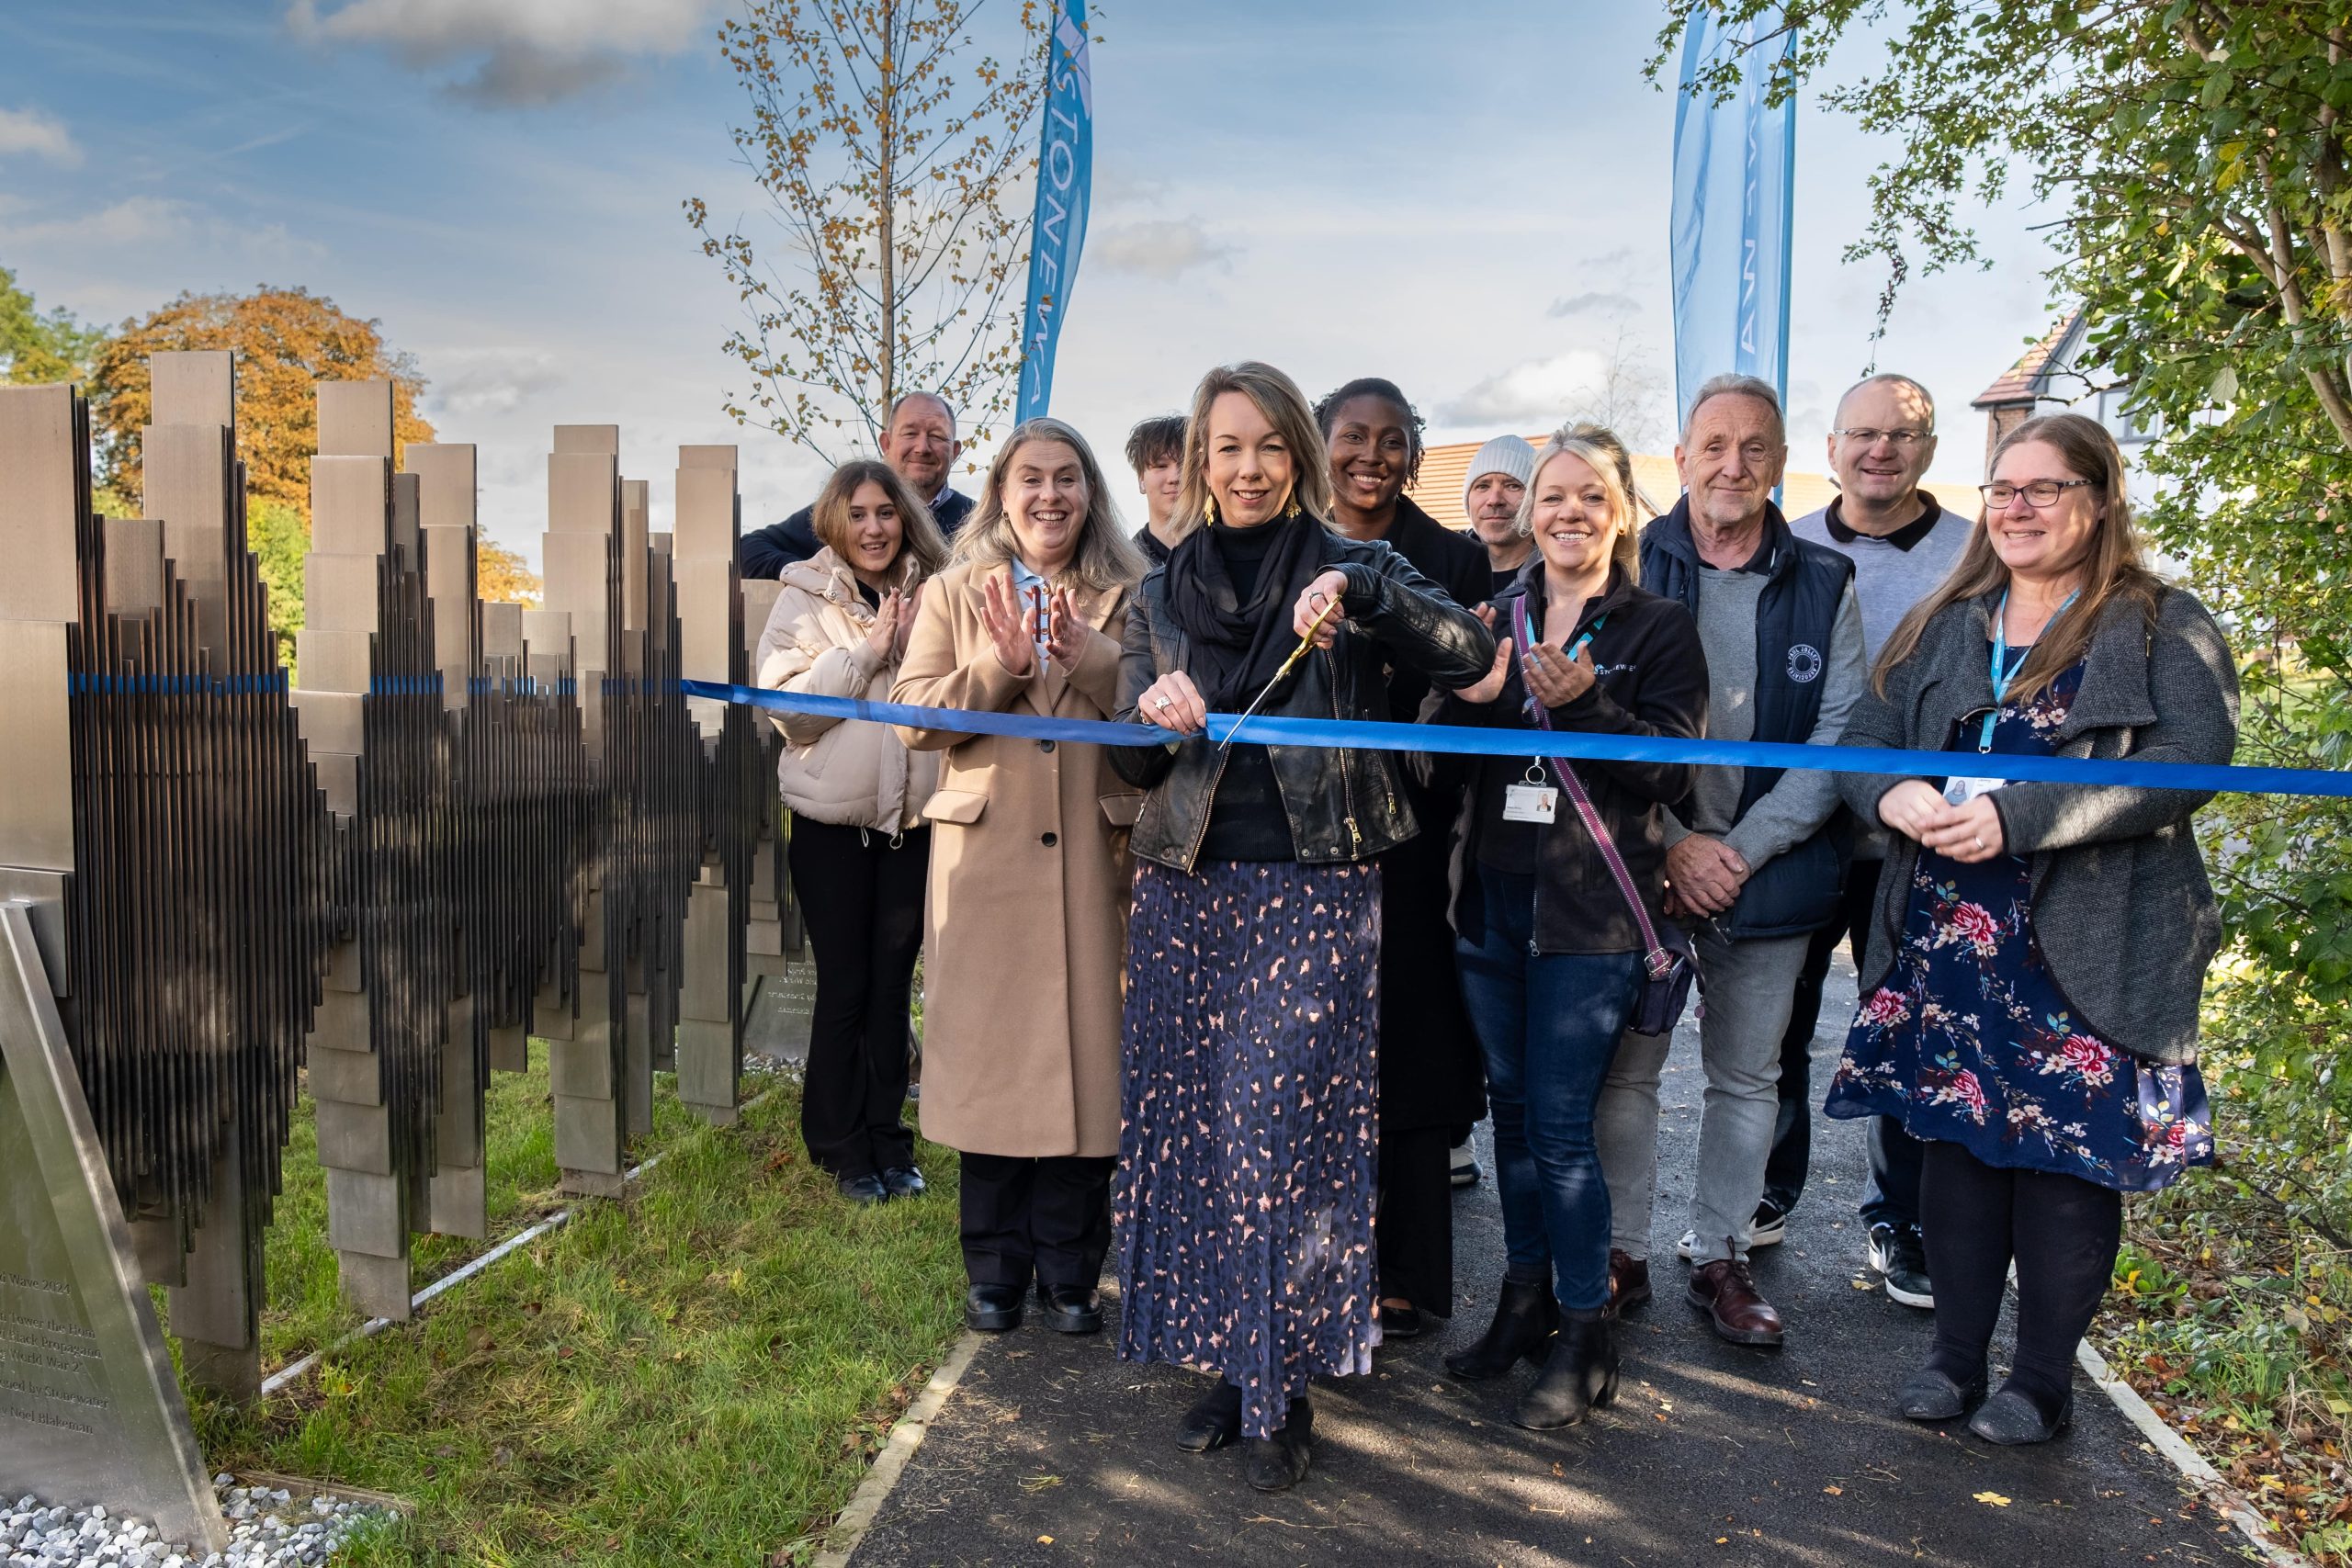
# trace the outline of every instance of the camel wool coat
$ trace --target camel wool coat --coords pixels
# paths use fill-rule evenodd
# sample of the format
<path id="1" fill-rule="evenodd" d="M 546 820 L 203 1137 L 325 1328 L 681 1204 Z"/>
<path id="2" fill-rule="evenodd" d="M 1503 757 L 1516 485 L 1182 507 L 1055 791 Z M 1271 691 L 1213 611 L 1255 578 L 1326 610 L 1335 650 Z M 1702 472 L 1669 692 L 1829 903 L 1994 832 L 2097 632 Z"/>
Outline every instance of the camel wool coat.
<path id="1" fill-rule="evenodd" d="M 1023 1157 L 1116 1155 L 1120 1139 L 1122 977 L 1133 874 L 1127 842 L 1144 795 L 1113 773 L 1099 745 L 901 728 L 910 749 L 944 752 L 940 785 L 922 810 L 933 828 L 926 922 L 922 1129 L 925 1137 L 960 1151 Z M 891 697 L 900 704 L 1102 721 L 1114 709 L 1128 591 L 1078 589 L 1073 602 L 1093 633 L 1068 679 L 1041 660 L 1025 681 L 1006 672 L 980 618 L 986 575 L 1012 588 L 1009 565 L 966 563 L 950 568 L 927 588 Z"/>

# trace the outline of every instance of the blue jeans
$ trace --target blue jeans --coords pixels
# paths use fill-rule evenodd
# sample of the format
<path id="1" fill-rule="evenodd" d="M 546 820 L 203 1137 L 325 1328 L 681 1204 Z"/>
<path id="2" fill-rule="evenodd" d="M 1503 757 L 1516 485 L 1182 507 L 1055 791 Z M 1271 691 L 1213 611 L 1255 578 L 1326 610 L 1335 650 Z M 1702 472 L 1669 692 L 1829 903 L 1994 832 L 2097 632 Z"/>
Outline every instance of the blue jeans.
<path id="1" fill-rule="evenodd" d="M 1558 1304 L 1568 1310 L 1595 1311 L 1606 1306 L 1611 1210 L 1594 1141 L 1594 1107 L 1636 995 L 1641 967 L 1638 953 L 1539 955 L 1532 951 L 1535 878 L 1475 866 L 1486 923 L 1481 940 L 1458 942 L 1457 958 L 1465 1001 L 1487 1063 L 1498 1181 L 1511 1278 L 1532 1284 L 1550 1272 Z"/>

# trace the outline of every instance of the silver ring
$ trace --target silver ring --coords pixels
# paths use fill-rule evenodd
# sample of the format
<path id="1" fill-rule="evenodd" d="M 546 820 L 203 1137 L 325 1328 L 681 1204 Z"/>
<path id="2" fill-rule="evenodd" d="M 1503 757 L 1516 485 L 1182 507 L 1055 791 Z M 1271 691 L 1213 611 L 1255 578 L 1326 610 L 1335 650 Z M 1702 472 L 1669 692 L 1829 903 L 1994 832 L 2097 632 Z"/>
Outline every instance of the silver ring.
<path id="1" fill-rule="evenodd" d="M 1987 847 L 1981 834 L 1981 833 L 1974 834 L 1974 842 L 1980 852 L 1985 851 Z"/>
<path id="2" fill-rule="evenodd" d="M 1173 698 L 1165 695 L 1155 698 L 1154 708 L 1163 710 L 1173 705 Z"/>

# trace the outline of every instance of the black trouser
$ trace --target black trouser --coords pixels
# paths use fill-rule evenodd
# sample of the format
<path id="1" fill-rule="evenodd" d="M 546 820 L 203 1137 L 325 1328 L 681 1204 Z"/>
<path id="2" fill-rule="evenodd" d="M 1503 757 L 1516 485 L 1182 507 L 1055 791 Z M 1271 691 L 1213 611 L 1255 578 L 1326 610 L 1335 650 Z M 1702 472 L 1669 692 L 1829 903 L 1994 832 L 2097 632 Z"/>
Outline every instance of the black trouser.
<path id="1" fill-rule="evenodd" d="M 1956 1143 L 1925 1144 L 1921 1191 L 1925 1240 L 1935 1292 L 1935 1343 L 1929 1363 L 1963 1385 L 1982 1375 L 2013 1258 L 2017 1271 L 2016 1349 L 2009 1383 L 2032 1398 L 2047 1418 L 2054 1416 L 2071 1386 L 2075 1350 L 2108 1288 L 2120 1245 L 2120 1193 L 2064 1174 L 1988 1167 Z"/>
<path id="2" fill-rule="evenodd" d="M 1053 1156 L 1034 1158 L 968 1153 L 960 1155 L 961 1241 L 968 1280 L 974 1285 L 999 1285 L 1024 1291 L 1034 1279 L 1046 1288 L 1095 1288 L 1112 1239 L 1108 1191 L 1116 1156 Z"/>
<path id="3" fill-rule="evenodd" d="M 1455 1128 L 1428 1127 L 1380 1132 L 1375 1235 L 1380 1297 L 1402 1300 L 1432 1315 L 1450 1318 L 1453 1279 L 1453 1213 L 1450 1153 Z"/>
<path id="4" fill-rule="evenodd" d="M 1855 861 L 1849 867 L 1837 919 L 1815 932 L 1793 993 L 1790 1021 L 1781 1046 L 1775 1136 L 1766 1165 L 1764 1195 L 1786 1213 L 1796 1207 L 1808 1178 L 1814 1111 L 1810 1066 L 1824 987 L 1836 949 L 1843 942 L 1859 971 L 1866 945 L 1883 861 Z M 1872 1117 L 1868 1138 L 1870 1182 L 1860 1209 L 1866 1224 L 1886 1223 L 1915 1229 L 1918 1224 L 1919 1145 L 1894 1116 Z"/>
<path id="5" fill-rule="evenodd" d="M 791 875 L 815 958 L 817 984 L 801 1114 L 802 1135 L 812 1162 L 839 1177 L 873 1175 L 913 1163 L 913 1136 L 899 1120 L 909 1078 L 909 1010 L 912 976 L 922 937 L 930 830 L 917 828 L 899 836 L 894 849 L 890 833 L 793 818 L 788 849 Z"/>

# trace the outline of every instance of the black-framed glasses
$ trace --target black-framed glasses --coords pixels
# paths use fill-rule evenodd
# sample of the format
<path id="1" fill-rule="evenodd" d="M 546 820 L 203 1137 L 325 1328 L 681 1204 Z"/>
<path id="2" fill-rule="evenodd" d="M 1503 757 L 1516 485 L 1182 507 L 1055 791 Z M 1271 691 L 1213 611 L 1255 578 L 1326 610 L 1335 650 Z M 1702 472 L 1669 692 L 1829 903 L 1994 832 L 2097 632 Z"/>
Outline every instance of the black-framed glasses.
<path id="1" fill-rule="evenodd" d="M 1875 446 L 1882 440 L 1891 443 L 1899 449 L 1907 451 L 1933 438 L 1933 432 L 1906 429 L 1883 429 L 1869 427 L 1858 427 L 1834 430 L 1831 434 L 1853 440 L 1864 446 Z"/>
<path id="2" fill-rule="evenodd" d="M 2081 479 L 2035 479 L 2020 485 L 2001 481 L 1982 484 L 1978 488 L 1987 508 L 1994 511 L 2006 510 L 2017 496 L 2022 494 L 2032 508 L 2046 509 L 2056 504 L 2064 491 L 2071 489 L 2096 485 L 2098 481 Z"/>

